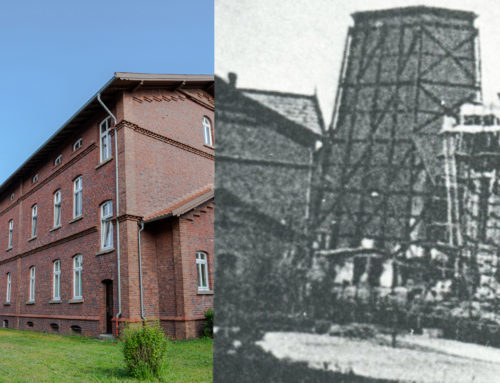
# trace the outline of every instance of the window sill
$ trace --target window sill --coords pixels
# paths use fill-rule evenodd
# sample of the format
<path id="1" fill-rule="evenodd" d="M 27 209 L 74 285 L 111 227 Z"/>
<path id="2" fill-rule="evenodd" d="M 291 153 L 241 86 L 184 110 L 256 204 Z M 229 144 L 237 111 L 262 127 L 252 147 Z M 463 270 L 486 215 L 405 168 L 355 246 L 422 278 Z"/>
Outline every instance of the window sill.
<path id="1" fill-rule="evenodd" d="M 97 253 L 96 252 L 96 256 L 98 256 L 110 253 L 115 251 L 115 249 L 113 248 L 109 249 L 106 249 L 102 250 Z"/>
<path id="2" fill-rule="evenodd" d="M 79 304 L 84 302 L 84 299 L 83 298 L 80 298 L 76 299 L 72 299 L 67 302 L 70 304 Z"/>
<path id="3" fill-rule="evenodd" d="M 61 304 L 62 302 L 60 299 L 58 300 L 53 300 L 49 301 L 49 304 Z"/>
<path id="4" fill-rule="evenodd" d="M 100 168 L 113 160 L 113 156 L 108 159 L 102 162 L 95 167 L 96 170 Z"/>
<path id="5" fill-rule="evenodd" d="M 57 230 L 61 228 L 63 226 L 60 225 L 55 227 L 54 227 L 49 230 L 49 232 L 52 232 Z"/>
<path id="6" fill-rule="evenodd" d="M 214 295 L 214 291 L 212 290 L 198 290 L 197 293 L 197 295 Z"/>
<path id="7" fill-rule="evenodd" d="M 35 301 L 30 301 L 26 302 L 26 305 L 34 305 L 35 303 Z"/>
<path id="8" fill-rule="evenodd" d="M 12 304 L 10 302 L 6 302 L 2 305 L 5 306 L 9 306 Z"/>
<path id="9" fill-rule="evenodd" d="M 13 248 L 14 247 L 10 247 L 8 248 L 4 251 L 8 252 L 12 250 Z"/>
<path id="10" fill-rule="evenodd" d="M 28 241 L 29 242 L 33 241 L 37 239 L 37 236 L 35 236 L 31 237 Z"/>
<path id="11" fill-rule="evenodd" d="M 84 218 L 82 214 L 81 216 L 75 218 L 70 221 L 69 220 L 69 224 L 71 224 L 79 221 L 83 219 Z"/>

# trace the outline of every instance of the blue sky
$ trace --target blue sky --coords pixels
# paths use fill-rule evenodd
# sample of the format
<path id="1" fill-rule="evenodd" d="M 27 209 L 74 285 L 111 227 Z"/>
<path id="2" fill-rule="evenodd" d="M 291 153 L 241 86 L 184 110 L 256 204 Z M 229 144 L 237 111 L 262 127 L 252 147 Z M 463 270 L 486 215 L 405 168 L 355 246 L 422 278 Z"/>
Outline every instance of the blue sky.
<path id="1" fill-rule="evenodd" d="M 0 185 L 75 112 L 111 78 L 114 72 L 176 73 L 193 74 L 213 74 L 214 57 L 213 24 L 213 0 L 188 0 L 98 1 L 94 0 L 76 1 L 63 0 L 0 2 L 0 72 L 2 76 L 0 88 Z"/>

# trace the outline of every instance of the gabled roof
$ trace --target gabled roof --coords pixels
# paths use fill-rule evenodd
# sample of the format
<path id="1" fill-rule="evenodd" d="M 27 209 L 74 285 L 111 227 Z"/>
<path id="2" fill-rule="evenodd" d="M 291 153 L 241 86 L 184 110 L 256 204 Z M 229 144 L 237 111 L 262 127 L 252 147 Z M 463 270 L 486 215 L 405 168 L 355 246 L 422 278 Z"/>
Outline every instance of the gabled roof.
<path id="1" fill-rule="evenodd" d="M 208 75 L 162 74 L 148 74 L 138 73 L 116 72 L 110 80 L 61 127 L 30 157 L 0 186 L 0 195 L 5 192 L 10 185 L 15 181 L 32 172 L 51 155 L 56 148 L 70 138 L 75 131 L 95 113 L 103 110 L 97 99 L 97 95 L 101 94 L 102 101 L 106 104 L 112 101 L 119 92 L 128 91 L 132 91 L 140 88 L 142 89 L 163 87 L 167 89 L 177 89 L 180 87 L 187 90 L 196 88 L 200 88 L 204 89 L 213 96 L 214 92 L 214 75 Z"/>
<path id="2" fill-rule="evenodd" d="M 283 92 L 248 89 L 239 89 L 243 95 L 256 101 L 276 112 L 288 119 L 298 124 L 303 126 L 321 136 L 324 127 L 323 120 L 316 95 L 307 95 Z"/>
<path id="3" fill-rule="evenodd" d="M 170 206 L 163 210 L 154 214 L 151 216 L 144 219 L 144 223 L 150 223 L 172 217 L 178 217 L 185 214 L 206 202 L 214 198 L 214 185 L 206 185 L 206 186 L 190 193 L 173 202 Z"/>
<path id="4" fill-rule="evenodd" d="M 321 138 L 321 135 L 306 127 L 302 124 L 291 119 L 287 116 L 256 100 L 243 93 L 242 90 L 227 82 L 218 76 L 215 76 L 215 86 L 217 89 L 216 102 L 217 106 L 215 112 L 221 115 L 215 118 L 232 118 L 223 116 L 226 112 L 235 113 L 238 117 L 239 121 L 243 115 L 251 123 L 258 123 L 275 130 L 279 133 L 302 145 L 310 147 L 314 146 L 315 142 Z M 247 89 L 243 91 L 252 92 Z M 266 92 L 264 91 L 254 91 L 257 92 Z"/>

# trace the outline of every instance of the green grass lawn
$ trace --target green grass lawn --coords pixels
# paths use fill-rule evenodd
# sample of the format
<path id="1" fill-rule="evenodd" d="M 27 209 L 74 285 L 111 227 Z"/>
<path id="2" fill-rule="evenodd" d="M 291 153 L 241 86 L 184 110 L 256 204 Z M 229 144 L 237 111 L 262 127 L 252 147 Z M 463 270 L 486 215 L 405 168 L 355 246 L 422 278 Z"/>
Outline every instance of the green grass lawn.
<path id="1" fill-rule="evenodd" d="M 129 375 L 124 362 L 121 344 L 69 336 L 63 336 L 8 329 L 0 329 L 0 382 L 111 382 L 138 382 Z M 213 344 L 212 340 L 207 338 L 185 341 L 170 341 L 164 367 L 162 381 L 169 382 L 193 382 L 197 383 L 212 382 L 212 367 L 213 363 L 212 348 Z"/>

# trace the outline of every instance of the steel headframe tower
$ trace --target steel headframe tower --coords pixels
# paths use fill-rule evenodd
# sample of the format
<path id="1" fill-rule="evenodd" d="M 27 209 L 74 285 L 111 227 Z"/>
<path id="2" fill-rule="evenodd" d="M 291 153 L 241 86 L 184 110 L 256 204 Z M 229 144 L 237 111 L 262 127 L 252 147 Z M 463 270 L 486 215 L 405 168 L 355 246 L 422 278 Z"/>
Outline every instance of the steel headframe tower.
<path id="1" fill-rule="evenodd" d="M 442 139 L 439 135 L 445 115 L 457 115 L 461 104 L 481 99 L 480 69 L 478 31 L 474 26 L 475 13 L 420 6 L 354 13 L 354 24 L 348 32 L 333 117 L 320 162 L 313 205 L 316 230 L 329 230 L 332 247 L 359 246 L 363 238 L 374 239 L 377 246 L 401 253 L 408 250 L 413 243 L 427 244 L 439 240 L 446 230 L 446 200 L 436 200 L 435 187 L 444 180 L 442 162 L 438 157 L 442 151 Z"/>

